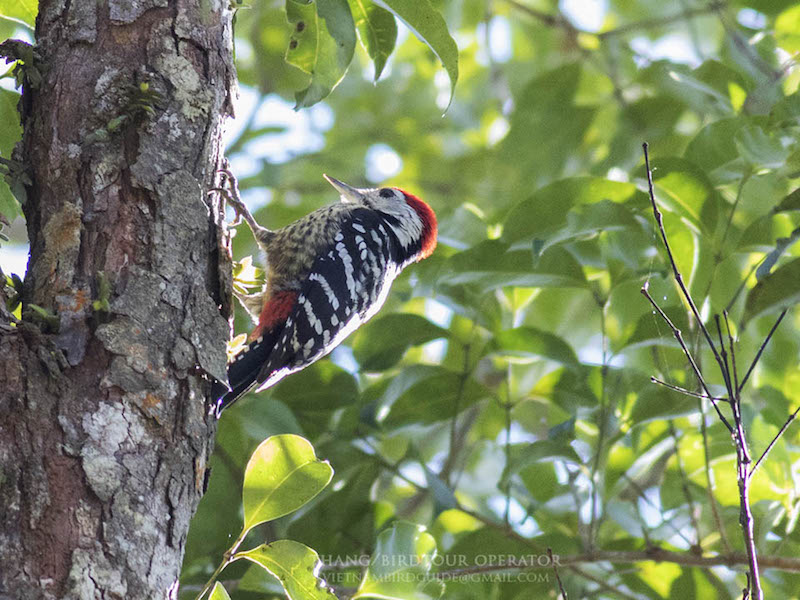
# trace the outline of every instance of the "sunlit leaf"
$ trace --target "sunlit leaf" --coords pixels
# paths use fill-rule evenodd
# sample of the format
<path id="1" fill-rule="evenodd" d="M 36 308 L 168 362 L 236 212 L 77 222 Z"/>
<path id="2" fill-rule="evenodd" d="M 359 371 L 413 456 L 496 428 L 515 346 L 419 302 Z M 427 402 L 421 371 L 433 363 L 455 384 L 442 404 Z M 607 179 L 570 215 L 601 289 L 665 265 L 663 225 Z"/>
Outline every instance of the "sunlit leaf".
<path id="1" fill-rule="evenodd" d="M 286 54 L 286 61 L 311 75 L 310 84 L 307 88 L 296 93 L 296 108 L 311 106 L 328 96 L 345 75 L 353 56 L 356 38 L 355 27 L 347 0 L 317 0 L 310 2 L 299 0 L 286 0 L 286 11 L 289 22 L 295 26 Z"/>
<path id="2" fill-rule="evenodd" d="M 792 53 L 800 51 L 800 6 L 795 5 L 787 9 L 777 16 L 775 20 L 775 30 L 778 44 L 787 52 Z"/>
<path id="3" fill-rule="evenodd" d="M 374 78 L 376 82 L 380 77 L 387 60 L 394 48 L 397 36 L 397 27 L 395 19 L 391 13 L 375 4 L 370 0 L 349 0 L 349 2 L 360 42 L 373 61 L 375 70 Z"/>
<path id="4" fill-rule="evenodd" d="M 230 597 L 226 590 L 222 584 L 218 582 L 216 582 L 209 596 L 209 600 L 230 600 Z"/>
<path id="5" fill-rule="evenodd" d="M 327 462 L 317 459 L 312 445 L 302 437 L 290 434 L 271 436 L 261 443 L 249 460 L 245 472 L 243 491 L 244 529 L 248 530 L 261 523 L 275 519 L 295 511 L 313 498 L 327 486 L 333 475 L 333 470 Z"/>
<path id="6" fill-rule="evenodd" d="M 22 23 L 32 28 L 34 28 L 36 16 L 38 12 L 38 0 L 0 0 L 0 18 L 4 17 L 14 21 Z"/>
<path id="7" fill-rule="evenodd" d="M 11 153 L 15 145 L 21 138 L 22 134 L 17 107 L 20 98 L 19 94 L 0 88 L 0 123 L 4 124 L 0 129 L 0 158 L 11 159 Z M 1 176 L 5 170 L 0 165 L 0 214 L 4 215 L 10 221 L 20 213 L 18 200 L 13 195 L 5 178 Z"/>
<path id="8" fill-rule="evenodd" d="M 442 582 L 428 577 L 436 554 L 436 541 L 422 526 L 404 521 L 400 521 L 380 534 L 368 568 L 353 600 L 361 598 L 380 598 L 388 600 L 433 600 L 442 596 L 444 589 Z"/>
<path id="9" fill-rule="evenodd" d="M 321 565 L 319 557 L 315 551 L 300 543 L 290 540 L 279 540 L 268 544 L 264 544 L 254 549 L 234 555 L 234 559 L 246 559 L 259 565 L 276 577 L 281 583 L 289 600 L 335 600 L 336 596 L 322 579 L 317 575 Z"/>
<path id="10" fill-rule="evenodd" d="M 459 70 L 458 63 L 458 47 L 448 31 L 447 25 L 440 13 L 433 8 L 428 0 L 373 0 L 379 5 L 387 9 L 405 23 L 418 39 L 426 44 L 439 59 L 446 71 L 450 80 L 450 102 L 452 102 L 455 86 L 458 79 Z"/>

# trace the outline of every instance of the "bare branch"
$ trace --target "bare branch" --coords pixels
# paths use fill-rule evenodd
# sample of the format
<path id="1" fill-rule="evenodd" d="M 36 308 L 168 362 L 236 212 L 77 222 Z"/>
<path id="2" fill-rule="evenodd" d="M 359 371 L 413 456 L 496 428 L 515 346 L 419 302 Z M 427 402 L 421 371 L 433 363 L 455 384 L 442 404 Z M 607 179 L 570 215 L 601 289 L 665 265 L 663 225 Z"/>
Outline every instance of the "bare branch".
<path id="1" fill-rule="evenodd" d="M 681 273 L 674 258 L 663 224 L 663 217 L 656 202 L 652 174 L 649 161 L 648 145 L 646 142 L 642 144 L 644 155 L 648 185 L 648 191 L 655 219 L 673 271 L 674 278 L 680 288 L 685 300 L 689 306 L 700 329 L 719 366 L 727 385 L 727 369 L 714 343 L 686 286 Z"/>
<path id="2" fill-rule="evenodd" d="M 716 12 L 724 6 L 724 2 L 711 2 L 705 6 L 702 6 L 685 10 L 675 14 L 662 17 L 658 17 L 637 21 L 597 34 L 601 38 L 607 38 L 645 29 L 651 29 L 691 19 L 695 17 L 710 14 Z"/>
<path id="3" fill-rule="evenodd" d="M 796 417 L 800 411 L 800 407 L 798 407 L 790 416 L 772 440 L 751 469 L 749 473 L 749 477 L 752 477 L 761 463 L 768 455 L 775 444 L 787 429 Z"/>
<path id="4" fill-rule="evenodd" d="M 672 332 L 682 349 L 691 367 L 701 386 L 717 412 L 718 416 L 729 432 L 733 433 L 733 428 L 730 423 L 721 412 L 713 395 L 710 391 L 703 377 L 682 336 L 681 332 L 651 296 L 646 285 L 640 290 L 670 328 Z"/>
<path id="5" fill-rule="evenodd" d="M 728 337 L 728 341 L 731 354 L 731 360 L 733 375 L 733 385 L 738 395 L 741 390 L 738 380 L 738 373 L 735 352 L 734 338 L 732 334 L 727 310 L 723 310 L 723 314 L 726 326 Z"/>
<path id="6" fill-rule="evenodd" d="M 737 391 L 741 391 L 744 387 L 756 365 L 772 336 L 785 316 L 788 309 L 784 309 L 781 313 L 760 347 L 753 361 L 745 375 Z"/>
<path id="7" fill-rule="evenodd" d="M 557 569 L 556 563 L 553 558 L 553 554 L 551 549 L 549 546 L 547 549 L 547 554 L 549 558 L 553 568 L 558 585 L 560 593 L 564 600 L 568 600 L 567 594 L 564 588 Z"/>
<path id="8" fill-rule="evenodd" d="M 704 394 L 697 393 L 681 387 L 666 382 L 651 376 L 651 382 L 658 384 L 685 395 L 701 399 L 707 399 L 717 401 L 728 402 L 728 398 L 718 397 L 710 397 Z"/>

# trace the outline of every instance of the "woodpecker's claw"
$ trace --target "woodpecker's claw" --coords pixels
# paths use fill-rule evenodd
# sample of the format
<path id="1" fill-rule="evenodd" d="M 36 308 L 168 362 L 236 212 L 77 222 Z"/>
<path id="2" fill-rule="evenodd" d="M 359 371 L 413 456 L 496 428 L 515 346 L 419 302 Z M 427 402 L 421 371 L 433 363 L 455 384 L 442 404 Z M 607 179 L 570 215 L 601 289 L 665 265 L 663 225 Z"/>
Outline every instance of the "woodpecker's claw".
<path id="1" fill-rule="evenodd" d="M 226 158 L 225 166 L 216 172 L 222 175 L 221 187 L 214 187 L 209 190 L 209 194 L 215 192 L 220 194 L 228 204 L 232 206 L 237 216 L 230 225 L 235 226 L 241 223 L 243 218 L 251 227 L 255 221 L 242 200 L 239 192 L 237 179 L 228 167 L 228 162 Z"/>
<path id="2" fill-rule="evenodd" d="M 220 194 L 226 202 L 234 208 L 235 216 L 234 220 L 228 223 L 228 227 L 235 227 L 242 223 L 242 215 L 236 202 L 232 197 L 228 189 L 217 187 L 213 187 L 208 190 L 209 196 L 215 193 Z"/>

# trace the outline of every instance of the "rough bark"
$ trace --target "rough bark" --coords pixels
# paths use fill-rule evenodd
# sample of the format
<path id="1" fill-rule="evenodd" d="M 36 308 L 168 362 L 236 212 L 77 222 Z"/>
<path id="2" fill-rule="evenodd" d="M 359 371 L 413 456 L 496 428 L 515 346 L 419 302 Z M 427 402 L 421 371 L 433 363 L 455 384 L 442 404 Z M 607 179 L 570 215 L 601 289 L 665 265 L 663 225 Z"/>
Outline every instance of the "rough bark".
<path id="1" fill-rule="evenodd" d="M 22 100 L 24 137 L 17 154 L 32 179 L 24 209 L 32 250 L 24 291 L 24 324 L 0 331 L 0 599 L 153 599 L 175 595 L 189 521 L 202 494 L 215 426 L 204 402 L 211 376 L 224 376 L 227 305 L 223 304 L 218 206 L 205 196 L 220 156 L 220 127 L 229 110 L 232 76 L 231 17 L 227 0 L 41 0 L 36 30 L 40 86 L 26 89 Z M 32 320 L 32 303 L 56 315 L 58 324 Z"/>

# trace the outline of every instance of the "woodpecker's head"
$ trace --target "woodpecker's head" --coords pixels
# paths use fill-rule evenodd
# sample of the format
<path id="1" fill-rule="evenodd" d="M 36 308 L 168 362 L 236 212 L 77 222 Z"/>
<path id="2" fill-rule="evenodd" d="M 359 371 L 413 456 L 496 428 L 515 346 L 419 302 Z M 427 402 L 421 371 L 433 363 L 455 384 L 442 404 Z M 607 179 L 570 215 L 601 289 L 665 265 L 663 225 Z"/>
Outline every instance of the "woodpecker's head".
<path id="1" fill-rule="evenodd" d="M 436 247 L 437 239 L 437 222 L 435 214 L 428 204 L 417 197 L 399 188 L 355 188 L 327 175 L 322 176 L 340 193 L 342 201 L 360 204 L 383 214 L 386 221 L 393 229 L 404 248 L 416 250 L 416 261 L 428 257 Z"/>

